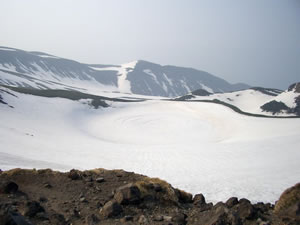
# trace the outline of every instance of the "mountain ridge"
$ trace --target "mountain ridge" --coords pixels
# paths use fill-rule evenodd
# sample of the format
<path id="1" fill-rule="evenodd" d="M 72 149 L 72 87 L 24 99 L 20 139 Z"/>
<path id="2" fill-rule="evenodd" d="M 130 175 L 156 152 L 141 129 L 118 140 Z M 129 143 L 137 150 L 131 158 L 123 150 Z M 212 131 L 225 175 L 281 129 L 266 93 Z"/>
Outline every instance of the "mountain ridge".
<path id="1" fill-rule="evenodd" d="M 118 65 L 87 64 L 37 51 L 27 51 L 0 46 L 0 84 L 16 86 L 30 87 L 43 89 L 46 88 L 52 89 L 65 88 L 78 88 L 116 91 L 128 93 L 152 96 L 174 97 L 183 95 L 200 88 L 205 88 L 214 92 L 223 92 L 243 89 L 251 87 L 245 84 L 231 84 L 223 79 L 204 71 L 192 68 L 167 65 L 162 65 L 142 60 L 134 61 L 126 64 Z"/>

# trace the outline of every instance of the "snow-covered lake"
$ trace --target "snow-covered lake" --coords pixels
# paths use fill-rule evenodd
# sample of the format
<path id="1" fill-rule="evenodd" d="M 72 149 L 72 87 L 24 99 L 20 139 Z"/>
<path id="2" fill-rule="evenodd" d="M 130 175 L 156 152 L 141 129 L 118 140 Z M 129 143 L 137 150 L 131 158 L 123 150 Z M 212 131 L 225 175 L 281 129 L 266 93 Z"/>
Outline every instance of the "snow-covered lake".
<path id="1" fill-rule="evenodd" d="M 278 119 L 249 117 L 238 114 L 221 105 L 209 103 L 185 102 L 171 102 L 155 100 L 137 103 L 112 103 L 112 107 L 103 109 L 93 109 L 83 102 L 79 102 L 56 98 L 43 98 L 29 95 L 17 94 L 19 98 L 2 94 L 7 102 L 15 108 L 10 108 L 0 103 L 0 169 L 8 169 L 17 167 L 28 168 L 50 168 L 64 171 L 73 168 L 83 169 L 100 168 L 113 169 L 118 168 L 164 179 L 174 186 L 185 190 L 194 194 L 203 193 L 208 201 L 224 201 L 233 196 L 249 198 L 253 202 L 259 201 L 275 202 L 286 188 L 300 181 L 300 119 Z"/>

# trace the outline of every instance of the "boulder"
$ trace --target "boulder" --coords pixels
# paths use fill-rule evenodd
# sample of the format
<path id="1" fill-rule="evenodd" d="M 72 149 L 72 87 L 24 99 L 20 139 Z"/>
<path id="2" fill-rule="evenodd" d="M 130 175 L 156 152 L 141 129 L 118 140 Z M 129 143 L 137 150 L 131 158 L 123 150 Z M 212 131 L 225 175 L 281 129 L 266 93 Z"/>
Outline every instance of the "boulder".
<path id="1" fill-rule="evenodd" d="M 123 212 L 123 208 L 122 207 L 117 201 L 113 200 L 108 202 L 100 209 L 100 216 L 103 218 L 110 218 L 115 217 L 119 215 Z"/>
<path id="2" fill-rule="evenodd" d="M 254 208 L 249 200 L 245 199 L 241 199 L 239 202 L 234 208 L 235 209 L 238 216 L 242 221 L 248 220 L 252 220 L 255 219 L 256 212 L 255 208 Z"/>
<path id="3" fill-rule="evenodd" d="M 15 193 L 17 192 L 19 187 L 18 186 L 15 182 L 11 181 L 7 181 L 9 182 L 4 182 L 0 184 L 0 193 L 8 194 Z"/>
<path id="4" fill-rule="evenodd" d="M 201 206 L 206 205 L 206 201 L 204 195 L 202 194 L 196 194 L 193 199 L 193 204 L 197 206 Z"/>
<path id="5" fill-rule="evenodd" d="M 283 192 L 275 206 L 275 210 L 274 208 L 275 213 L 281 216 L 285 216 L 293 218 L 295 218 L 298 220 L 300 220 L 300 183 L 299 183 L 294 186 L 290 188 Z"/>
<path id="6" fill-rule="evenodd" d="M 45 211 L 43 207 L 38 203 L 40 202 L 34 201 L 29 201 L 31 202 L 27 202 L 26 205 L 24 213 L 25 216 L 32 217 L 36 216 L 37 213 L 43 212 Z"/>
<path id="7" fill-rule="evenodd" d="M 230 208 L 231 208 L 239 203 L 238 198 L 234 197 L 232 197 L 228 199 L 225 204 Z"/>
<path id="8" fill-rule="evenodd" d="M 72 180 L 77 180 L 82 179 L 82 177 L 80 171 L 73 169 L 69 171 L 71 172 L 68 173 L 68 177 Z"/>
<path id="9" fill-rule="evenodd" d="M 131 204 L 137 204 L 141 202 L 141 194 L 139 188 L 135 185 L 131 183 L 117 189 L 115 194 L 114 195 L 114 199 L 120 204 L 126 205 Z"/>

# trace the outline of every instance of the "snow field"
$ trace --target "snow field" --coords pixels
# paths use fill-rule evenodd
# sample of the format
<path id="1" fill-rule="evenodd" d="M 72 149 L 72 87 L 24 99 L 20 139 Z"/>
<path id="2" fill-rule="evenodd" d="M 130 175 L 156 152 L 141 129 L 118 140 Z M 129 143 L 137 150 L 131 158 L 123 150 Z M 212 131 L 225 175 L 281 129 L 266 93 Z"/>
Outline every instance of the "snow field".
<path id="1" fill-rule="evenodd" d="M 278 199 L 282 191 L 298 182 L 300 178 L 300 153 L 298 149 L 300 142 L 299 135 L 300 119 L 277 119 L 248 117 L 235 113 L 230 109 L 220 105 L 209 103 L 185 102 L 172 102 L 155 100 L 136 103 L 111 103 L 113 107 L 95 110 L 82 102 L 71 101 L 57 98 L 45 98 L 15 93 L 19 98 L 1 93 L 5 101 L 16 108 L 10 108 L 0 103 L 0 141 L 1 145 L 0 154 L 0 169 L 8 169 L 18 167 L 29 168 L 33 167 L 40 168 L 48 167 L 64 171 L 72 168 L 85 169 L 99 168 L 114 169 L 118 168 L 164 179 L 176 187 L 183 189 L 194 194 L 203 193 L 209 202 L 225 201 L 232 196 L 249 198 L 253 202 L 257 201 L 274 202 Z"/>

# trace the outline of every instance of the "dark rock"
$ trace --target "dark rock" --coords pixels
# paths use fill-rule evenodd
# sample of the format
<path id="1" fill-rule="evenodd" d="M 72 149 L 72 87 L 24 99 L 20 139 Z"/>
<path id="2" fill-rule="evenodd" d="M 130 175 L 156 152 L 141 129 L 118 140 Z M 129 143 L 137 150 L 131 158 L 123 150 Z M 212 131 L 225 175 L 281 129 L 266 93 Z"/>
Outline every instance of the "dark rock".
<path id="1" fill-rule="evenodd" d="M 49 200 L 45 197 L 41 196 L 39 199 L 40 202 L 47 202 Z"/>
<path id="2" fill-rule="evenodd" d="M 20 214 L 16 212 L 8 212 L 3 215 L 0 215 L 0 225 L 34 225 L 29 221 L 25 218 L 25 217 Z"/>
<path id="3" fill-rule="evenodd" d="M 73 212 L 72 217 L 78 218 L 82 217 L 80 215 L 80 211 L 76 209 L 73 209 Z"/>
<path id="4" fill-rule="evenodd" d="M 48 183 L 47 183 L 43 185 L 45 186 L 43 187 L 48 188 L 52 188 L 52 185 Z"/>
<path id="5" fill-rule="evenodd" d="M 197 206 L 201 206 L 206 205 L 206 201 L 204 195 L 202 194 L 196 194 L 193 199 L 193 204 Z"/>
<path id="6" fill-rule="evenodd" d="M 37 218 L 41 220 L 49 220 L 49 215 L 48 217 L 47 213 L 43 212 L 40 212 L 36 214 L 36 218 Z"/>
<path id="7" fill-rule="evenodd" d="M 0 225 L 34 225 L 29 221 L 23 216 L 17 212 L 15 212 L 9 211 L 11 212 L 6 212 L 4 215 L 0 214 Z"/>
<path id="8" fill-rule="evenodd" d="M 279 102 L 275 100 L 273 100 L 269 102 L 260 107 L 264 112 L 267 111 L 265 112 L 270 112 L 274 115 L 281 112 L 285 110 L 288 111 L 290 108 L 287 106 L 282 102 L 281 101 Z"/>
<path id="9" fill-rule="evenodd" d="M 177 224 L 185 225 L 186 224 L 186 220 L 187 216 L 186 215 L 182 213 L 180 213 L 176 214 L 176 215 L 172 217 L 172 222 L 176 223 Z"/>
<path id="10" fill-rule="evenodd" d="M 50 219 L 51 225 L 67 225 L 67 222 L 65 218 L 62 214 L 58 214 L 56 213 L 52 215 L 51 215 Z"/>
<path id="11" fill-rule="evenodd" d="M 100 220 L 99 219 L 95 214 L 90 214 L 92 215 L 87 216 L 85 220 L 86 225 L 95 225 L 99 224 Z"/>
<path id="12" fill-rule="evenodd" d="M 157 192 L 161 192 L 163 190 L 160 184 L 154 183 L 153 185 L 153 189 Z"/>
<path id="13" fill-rule="evenodd" d="M 239 203 L 243 203 L 250 204 L 252 203 L 247 199 L 243 198 L 239 200 Z"/>
<path id="14" fill-rule="evenodd" d="M 99 208 L 103 207 L 104 204 L 102 202 L 98 201 L 96 205 L 97 208 Z"/>
<path id="15" fill-rule="evenodd" d="M 128 205 L 129 204 L 137 204 L 141 202 L 141 194 L 139 188 L 135 185 L 131 183 L 117 189 L 115 194 L 114 195 L 114 199 L 120 204 Z"/>
<path id="16" fill-rule="evenodd" d="M 123 212 L 123 208 L 122 207 L 117 201 L 113 200 L 108 202 L 100 209 L 100 213 L 101 217 L 105 218 L 109 218 L 118 216 L 119 215 Z"/>
<path id="17" fill-rule="evenodd" d="M 123 217 L 120 221 L 123 223 L 130 221 L 133 221 L 134 217 L 132 216 L 127 216 Z"/>
<path id="18" fill-rule="evenodd" d="M 44 209 L 38 202 L 34 201 L 29 201 L 31 202 L 27 202 L 26 205 L 24 213 L 25 216 L 32 217 L 36 216 L 36 214 L 40 212 L 44 212 L 45 211 Z"/>
<path id="19" fill-rule="evenodd" d="M 239 203 L 238 198 L 234 197 L 232 197 L 228 199 L 225 204 L 230 208 L 231 208 Z"/>
<path id="20" fill-rule="evenodd" d="M 258 210 L 262 213 L 265 213 L 272 209 L 271 204 L 265 204 L 261 202 L 257 203 L 254 205 L 254 208 Z"/>
<path id="21" fill-rule="evenodd" d="M 175 192 L 177 196 L 180 203 L 191 203 L 193 202 L 193 198 L 192 194 L 186 192 L 178 189 L 175 189 Z"/>
<path id="22" fill-rule="evenodd" d="M 100 178 L 96 178 L 96 182 L 99 183 L 105 182 L 105 179 L 102 177 L 98 177 Z"/>
<path id="23" fill-rule="evenodd" d="M 80 172 L 77 170 L 74 169 L 70 170 L 70 171 L 68 175 L 68 177 L 72 180 L 78 180 L 82 178 Z"/>
<path id="24" fill-rule="evenodd" d="M 245 200 L 241 199 L 235 209 L 237 209 L 237 213 L 242 220 L 250 220 L 254 219 L 256 211 L 252 205 L 251 204 L 249 200 Z"/>
<path id="25" fill-rule="evenodd" d="M 9 194 L 16 193 L 18 190 L 18 186 L 15 182 L 9 181 L 7 182 L 1 183 L 0 186 L 0 193 Z"/>
<path id="26" fill-rule="evenodd" d="M 193 93 L 191 94 L 198 96 L 207 96 L 211 95 L 211 93 L 203 89 L 199 89 L 191 92 Z"/>

